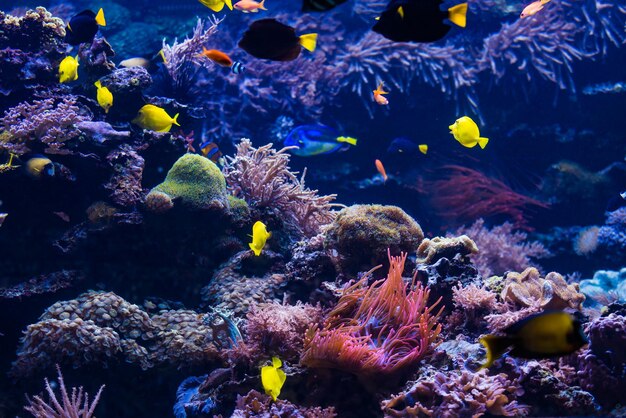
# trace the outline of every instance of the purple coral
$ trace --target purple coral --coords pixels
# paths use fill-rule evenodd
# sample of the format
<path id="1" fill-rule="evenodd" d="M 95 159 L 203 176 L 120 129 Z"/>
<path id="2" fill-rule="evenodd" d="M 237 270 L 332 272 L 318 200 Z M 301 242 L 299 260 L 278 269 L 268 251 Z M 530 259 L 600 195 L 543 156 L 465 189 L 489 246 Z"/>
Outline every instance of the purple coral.
<path id="1" fill-rule="evenodd" d="M 478 417 L 486 414 L 504 416 L 524 416 L 528 414 L 529 408 L 515 400 L 523 394 L 523 389 L 516 383 L 509 380 L 505 374 L 488 375 L 483 371 L 475 373 L 464 370 L 460 372 L 440 372 L 429 378 L 421 379 L 416 382 L 406 391 L 383 402 L 383 410 L 386 417 L 411 417 L 434 416 L 443 418 L 466 417 Z"/>
<path id="2" fill-rule="evenodd" d="M 550 252 L 537 242 L 528 242 L 526 233 L 514 230 L 514 226 L 508 222 L 488 229 L 485 225 L 484 220 L 480 219 L 469 227 L 462 227 L 455 232 L 455 236 L 464 234 L 470 237 L 476 244 L 479 250 L 478 254 L 470 255 L 472 260 L 481 274 L 485 278 L 495 275 L 500 275 L 508 271 L 520 271 L 535 265 L 531 259 L 538 259 L 550 256 Z"/>
<path id="3" fill-rule="evenodd" d="M 0 149 L 8 151 L 18 155 L 31 152 L 33 148 L 40 144 L 46 147 L 44 152 L 51 154 L 69 154 L 73 152 L 68 147 L 72 140 L 77 138 L 80 134 L 76 124 L 89 119 L 77 105 L 77 99 L 72 96 L 66 96 L 60 100 L 50 98 L 28 102 L 23 102 L 5 112 L 0 121 L 0 127 L 6 131 L 0 143 Z"/>
<path id="4" fill-rule="evenodd" d="M 244 138 L 237 146 L 237 154 L 233 157 L 227 157 L 227 162 L 223 171 L 229 188 L 234 196 L 244 199 L 250 206 L 266 211 L 272 211 L 280 216 L 286 224 L 308 236 L 313 236 L 318 234 L 322 226 L 331 222 L 334 218 L 334 214 L 331 210 L 335 205 L 331 203 L 337 195 L 318 195 L 317 191 L 305 187 L 304 180 L 305 173 L 299 178 L 288 167 L 290 158 L 287 147 L 277 151 L 273 149 L 271 143 L 258 148 L 253 147 L 251 141 Z"/>
<path id="5" fill-rule="evenodd" d="M 626 207 L 622 207 L 614 211 L 607 213 L 607 217 L 605 225 L 600 228 L 598 234 L 598 244 L 612 253 L 617 254 L 622 254 L 626 249 Z"/>
<path id="6" fill-rule="evenodd" d="M 88 393 L 84 392 L 82 386 L 78 388 L 72 387 L 71 398 L 68 393 L 61 371 L 57 364 L 58 381 L 61 394 L 60 403 L 47 378 L 45 380 L 46 390 L 48 394 L 49 398 L 48 402 L 44 401 L 42 397 L 37 395 L 31 399 L 27 397 L 29 404 L 23 408 L 37 418 L 90 418 L 94 416 L 95 410 L 105 385 L 101 386 L 90 405 Z"/>

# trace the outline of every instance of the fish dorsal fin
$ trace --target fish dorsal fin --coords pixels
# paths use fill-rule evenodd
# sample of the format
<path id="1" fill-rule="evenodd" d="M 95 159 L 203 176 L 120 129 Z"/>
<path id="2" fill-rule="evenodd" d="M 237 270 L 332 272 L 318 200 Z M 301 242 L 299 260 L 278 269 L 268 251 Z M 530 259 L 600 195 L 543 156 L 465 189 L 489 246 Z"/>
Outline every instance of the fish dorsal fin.
<path id="1" fill-rule="evenodd" d="M 101 89 L 102 87 L 101 82 L 102 81 L 98 80 L 94 83 L 94 85 L 97 89 Z"/>
<path id="2" fill-rule="evenodd" d="M 282 361 L 277 357 L 273 357 L 272 360 L 273 367 L 277 369 L 281 367 L 282 367 Z"/>

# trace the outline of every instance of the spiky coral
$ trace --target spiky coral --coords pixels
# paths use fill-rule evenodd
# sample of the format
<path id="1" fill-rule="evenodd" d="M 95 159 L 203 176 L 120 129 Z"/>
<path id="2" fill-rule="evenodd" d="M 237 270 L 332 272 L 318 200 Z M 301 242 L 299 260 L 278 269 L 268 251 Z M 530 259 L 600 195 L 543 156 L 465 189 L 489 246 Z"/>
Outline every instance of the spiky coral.
<path id="1" fill-rule="evenodd" d="M 367 274 L 358 282 L 345 290 L 336 307 L 329 313 L 322 329 L 313 328 L 308 331 L 305 341 L 305 350 L 300 362 L 309 367 L 336 368 L 374 379 L 384 377 L 388 378 L 400 376 L 415 369 L 418 363 L 429 351 L 440 333 L 441 325 L 436 323 L 441 312 L 433 313 L 438 302 L 428 307 L 427 303 L 430 292 L 414 279 L 410 285 L 404 282 L 402 276 L 407 255 L 403 253 L 398 258 L 388 254 L 390 266 L 387 278 L 375 282 L 370 286 L 365 286 L 372 273 Z"/>
<path id="2" fill-rule="evenodd" d="M 58 380 L 61 393 L 61 401 L 60 403 L 47 378 L 45 380 L 46 390 L 49 397 L 48 403 L 39 396 L 35 396 L 31 399 L 27 397 L 29 404 L 23 408 L 37 418 L 90 418 L 94 416 L 95 410 L 105 385 L 101 386 L 90 405 L 88 393 L 84 392 L 82 386 L 78 390 L 73 386 L 70 398 L 59 366 L 57 365 Z"/>
<path id="3" fill-rule="evenodd" d="M 334 218 L 334 214 L 331 210 L 336 195 L 321 196 L 314 190 L 305 187 L 304 182 L 305 173 L 298 179 L 295 173 L 289 170 L 289 160 L 288 147 L 277 151 L 273 149 L 271 143 L 258 148 L 253 147 L 250 139 L 243 139 L 237 146 L 237 154 L 233 157 L 227 157 L 227 162 L 223 171 L 229 188 L 235 196 L 243 199 L 252 207 L 280 214 L 286 224 L 309 236 L 317 235 L 321 227 L 331 222 Z"/>
<path id="4" fill-rule="evenodd" d="M 476 244 L 479 252 L 470 256 L 480 273 L 485 278 L 495 274 L 500 275 L 508 271 L 521 271 L 528 267 L 536 266 L 531 259 L 537 259 L 550 256 L 550 252 L 537 242 L 528 242 L 526 233 L 514 230 L 514 226 L 508 222 L 488 229 L 483 219 L 478 219 L 469 227 L 461 227 L 452 235 L 457 236 L 463 234 L 469 236 Z"/>

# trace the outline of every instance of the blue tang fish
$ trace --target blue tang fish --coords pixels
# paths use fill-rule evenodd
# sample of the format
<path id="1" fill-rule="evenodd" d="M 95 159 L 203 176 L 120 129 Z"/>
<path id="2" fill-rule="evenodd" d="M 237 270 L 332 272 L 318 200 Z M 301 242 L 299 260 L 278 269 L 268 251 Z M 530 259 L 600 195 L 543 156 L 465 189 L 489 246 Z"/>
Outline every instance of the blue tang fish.
<path id="1" fill-rule="evenodd" d="M 340 136 L 338 132 L 332 128 L 321 124 L 319 125 L 308 125 L 298 126 L 289 133 L 284 141 L 284 146 L 297 146 L 299 149 L 292 149 L 291 152 L 296 155 L 305 157 L 332 153 L 334 152 L 347 150 L 350 145 L 356 146 L 358 139 L 344 136 Z"/>

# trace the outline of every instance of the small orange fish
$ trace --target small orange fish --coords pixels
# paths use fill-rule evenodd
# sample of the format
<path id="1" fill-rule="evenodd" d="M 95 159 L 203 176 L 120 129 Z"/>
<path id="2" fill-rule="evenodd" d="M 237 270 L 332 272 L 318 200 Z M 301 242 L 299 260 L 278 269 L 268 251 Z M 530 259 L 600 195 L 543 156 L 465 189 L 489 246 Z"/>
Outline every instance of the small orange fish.
<path id="1" fill-rule="evenodd" d="M 373 98 L 376 103 L 380 105 L 388 105 L 388 99 L 387 99 L 382 95 L 388 94 L 388 92 L 383 90 L 383 83 L 381 82 L 378 86 L 373 92 Z"/>
<path id="2" fill-rule="evenodd" d="M 237 10 L 241 11 L 244 13 L 250 13 L 248 12 L 256 13 L 260 10 L 267 10 L 264 5 L 265 0 L 258 2 L 254 0 L 241 0 L 236 3 L 232 6 Z"/>
<path id="3" fill-rule="evenodd" d="M 377 170 L 381 175 L 383 177 L 383 181 L 386 182 L 388 178 L 384 167 L 381 161 L 377 159 L 375 161 L 375 165 Z"/>
<path id="4" fill-rule="evenodd" d="M 221 66 L 228 67 L 232 67 L 233 63 L 232 59 L 228 55 L 221 51 L 213 49 L 208 50 L 203 46 L 203 52 L 197 56 L 203 56 L 209 59 L 217 64 Z"/>
<path id="5" fill-rule="evenodd" d="M 523 10 L 520 15 L 520 18 L 525 18 L 533 15 L 542 10 L 544 5 L 551 1 L 552 0 L 538 0 L 526 6 Z"/>

